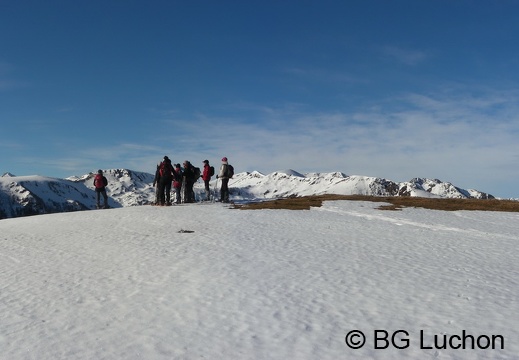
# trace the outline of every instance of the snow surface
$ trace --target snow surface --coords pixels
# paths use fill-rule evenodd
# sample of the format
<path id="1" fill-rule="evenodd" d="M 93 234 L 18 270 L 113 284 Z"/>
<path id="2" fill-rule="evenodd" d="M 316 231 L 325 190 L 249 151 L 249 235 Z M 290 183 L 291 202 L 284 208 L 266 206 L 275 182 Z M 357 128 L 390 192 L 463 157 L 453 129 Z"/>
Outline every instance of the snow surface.
<path id="1" fill-rule="evenodd" d="M 519 215 L 515 213 L 480 212 L 446 212 L 412 208 L 392 212 L 375 209 L 380 203 L 337 201 L 309 211 L 270 210 L 246 211 L 230 209 L 220 204 L 197 204 L 166 207 L 141 206 L 6 219 L 0 222 L 0 359 L 517 359 L 519 352 Z M 501 335 L 505 341 L 494 349 L 433 349 L 435 336 L 461 335 L 463 330 L 475 337 Z M 379 329 L 390 333 L 404 329 L 410 335 L 397 338 L 401 347 L 405 338 L 411 340 L 408 348 L 375 349 L 374 333 Z M 367 335 L 366 345 L 358 350 L 347 348 L 345 335 L 356 328 Z M 420 346 L 420 330 L 424 333 L 424 346 Z"/>

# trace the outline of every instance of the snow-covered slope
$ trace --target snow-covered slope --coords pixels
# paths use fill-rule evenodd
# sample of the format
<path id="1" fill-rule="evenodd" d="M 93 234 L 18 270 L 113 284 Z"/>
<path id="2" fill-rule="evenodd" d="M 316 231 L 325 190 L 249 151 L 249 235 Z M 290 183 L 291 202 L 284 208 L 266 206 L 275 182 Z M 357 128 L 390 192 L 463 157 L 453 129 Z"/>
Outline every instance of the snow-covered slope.
<path id="1" fill-rule="evenodd" d="M 382 178 L 354 175 L 349 176 L 340 172 L 303 174 L 290 169 L 265 175 L 257 171 L 238 173 L 229 182 L 231 197 L 233 201 L 247 201 L 298 196 L 329 194 L 391 196 L 445 197 L 452 198 L 488 198 L 493 196 L 478 191 L 461 189 L 450 183 L 434 179 L 415 178 L 408 182 L 399 183 Z M 95 193 L 93 183 L 94 173 L 61 179 L 38 176 L 27 176 L 19 177 L 6 173 L 0 180 L 0 219 L 30 215 L 91 209 L 95 208 Z M 110 198 L 109 203 L 111 207 L 124 207 L 151 204 L 155 198 L 155 190 L 152 185 L 153 178 L 152 174 L 123 169 L 104 170 L 109 183 L 107 190 Z M 199 199 L 203 198 L 203 184 L 199 181 L 195 186 L 195 192 Z M 219 188 L 218 180 L 213 179 L 210 186 L 213 191 Z"/>
<path id="2" fill-rule="evenodd" d="M 173 360 L 217 359 L 262 360 L 328 360 L 347 359 L 410 360 L 422 359 L 455 360 L 483 359 L 518 360 L 519 348 L 519 213 L 464 211 L 447 212 L 413 208 L 396 211 L 378 211 L 379 203 L 336 201 L 308 211 L 270 210 L 246 211 L 229 209 L 219 203 L 202 206 L 155 207 L 145 206 L 0 220 L 0 360 L 38 359 Z M 346 346 L 346 335 L 355 330 L 364 332 L 366 344 L 357 351 Z M 381 339 L 387 331 L 389 343 L 375 341 L 375 330 Z M 477 340 L 467 340 L 461 349 L 463 333 Z M 361 335 L 349 339 L 358 344 Z"/>

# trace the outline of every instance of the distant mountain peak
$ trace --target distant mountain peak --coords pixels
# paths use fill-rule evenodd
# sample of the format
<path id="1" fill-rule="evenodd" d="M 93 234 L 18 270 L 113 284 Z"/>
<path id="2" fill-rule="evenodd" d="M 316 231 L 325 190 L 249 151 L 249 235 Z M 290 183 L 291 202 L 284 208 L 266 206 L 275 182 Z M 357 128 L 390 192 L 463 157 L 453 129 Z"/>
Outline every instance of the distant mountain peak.
<path id="1" fill-rule="evenodd" d="M 285 174 L 291 176 L 300 177 L 304 178 L 306 176 L 292 169 L 286 169 L 284 170 L 280 170 L 276 172 L 279 173 Z"/>
<path id="2" fill-rule="evenodd" d="M 231 198 L 235 201 L 252 201 L 290 197 L 330 194 L 383 196 L 404 196 L 450 198 L 475 198 L 480 199 L 493 198 L 493 196 L 476 190 L 465 190 L 437 179 L 415 178 L 407 182 L 398 183 L 387 179 L 357 175 L 348 176 L 341 172 L 319 173 L 308 173 L 304 175 L 292 169 L 287 169 L 265 175 L 257 171 L 237 173 L 229 182 Z M 12 217 L 70 211 L 87 210 L 95 208 L 95 192 L 93 181 L 96 170 L 81 176 L 73 176 L 66 179 L 60 179 L 41 176 L 26 176 L 18 177 L 8 173 L 0 177 L 0 219 Z M 154 175 L 126 169 L 108 169 L 102 171 L 109 181 L 107 189 L 111 207 L 124 207 L 150 204 L 155 201 Z M 195 193 L 197 198 L 205 197 L 204 185 L 200 181 L 195 184 Z M 216 186 L 217 179 L 213 178 L 211 182 L 211 190 Z"/>

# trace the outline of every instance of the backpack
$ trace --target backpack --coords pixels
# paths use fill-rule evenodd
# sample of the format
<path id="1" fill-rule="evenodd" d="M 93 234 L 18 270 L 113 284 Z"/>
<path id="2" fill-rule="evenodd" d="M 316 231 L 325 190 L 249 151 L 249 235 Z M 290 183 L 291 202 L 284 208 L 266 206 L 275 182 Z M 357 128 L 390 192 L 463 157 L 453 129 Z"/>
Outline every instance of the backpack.
<path id="1" fill-rule="evenodd" d="M 210 169 L 209 174 L 211 177 L 214 176 L 215 172 L 215 170 L 214 166 L 210 166 Z"/>
<path id="2" fill-rule="evenodd" d="M 227 169 L 226 174 L 229 179 L 233 177 L 234 173 L 234 169 L 232 165 L 228 164 L 227 167 Z"/>
<path id="3" fill-rule="evenodd" d="M 173 177 L 174 175 L 173 184 L 174 188 L 181 188 L 182 182 L 182 178 L 183 174 L 181 169 L 179 167 L 177 171 L 177 169 L 174 170 Z"/>
<path id="4" fill-rule="evenodd" d="M 199 167 L 194 167 L 194 180 L 195 182 L 199 179 L 201 175 L 201 171 Z"/>
<path id="5" fill-rule="evenodd" d="M 103 176 L 104 175 L 98 174 L 97 174 L 94 179 L 94 184 L 96 189 L 100 189 L 105 187 Z"/>
<path id="6" fill-rule="evenodd" d="M 172 171 L 173 173 L 173 168 L 171 164 L 171 163 L 166 162 L 162 162 L 160 168 L 159 172 L 161 177 L 171 177 Z"/>
<path id="7" fill-rule="evenodd" d="M 178 170 L 174 169 L 173 171 L 173 175 L 174 181 L 181 181 L 182 179 L 182 173 L 181 169 Z"/>

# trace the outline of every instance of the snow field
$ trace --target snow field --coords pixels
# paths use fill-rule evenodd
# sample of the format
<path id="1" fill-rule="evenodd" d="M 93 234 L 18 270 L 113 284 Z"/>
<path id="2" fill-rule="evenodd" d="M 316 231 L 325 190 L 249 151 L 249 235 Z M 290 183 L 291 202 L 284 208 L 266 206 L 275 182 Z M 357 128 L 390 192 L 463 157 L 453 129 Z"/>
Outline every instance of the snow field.
<path id="1" fill-rule="evenodd" d="M 271 210 L 245 211 L 229 209 L 220 204 L 161 207 L 146 206 L 9 219 L 0 221 L 0 359 L 395 359 L 514 359 L 519 352 L 518 215 L 509 213 L 473 212 L 448 212 L 414 209 L 399 211 L 380 211 L 375 203 L 339 201 L 306 211 Z M 475 336 L 498 334 L 505 338 L 504 349 L 441 349 L 420 347 L 420 330 L 425 333 L 425 347 L 432 347 L 435 336 L 461 334 L 463 330 Z M 407 331 L 410 342 L 406 349 L 375 349 L 374 330 Z M 364 332 L 367 341 L 363 349 L 353 350 L 346 346 L 345 335 L 356 328 Z"/>

